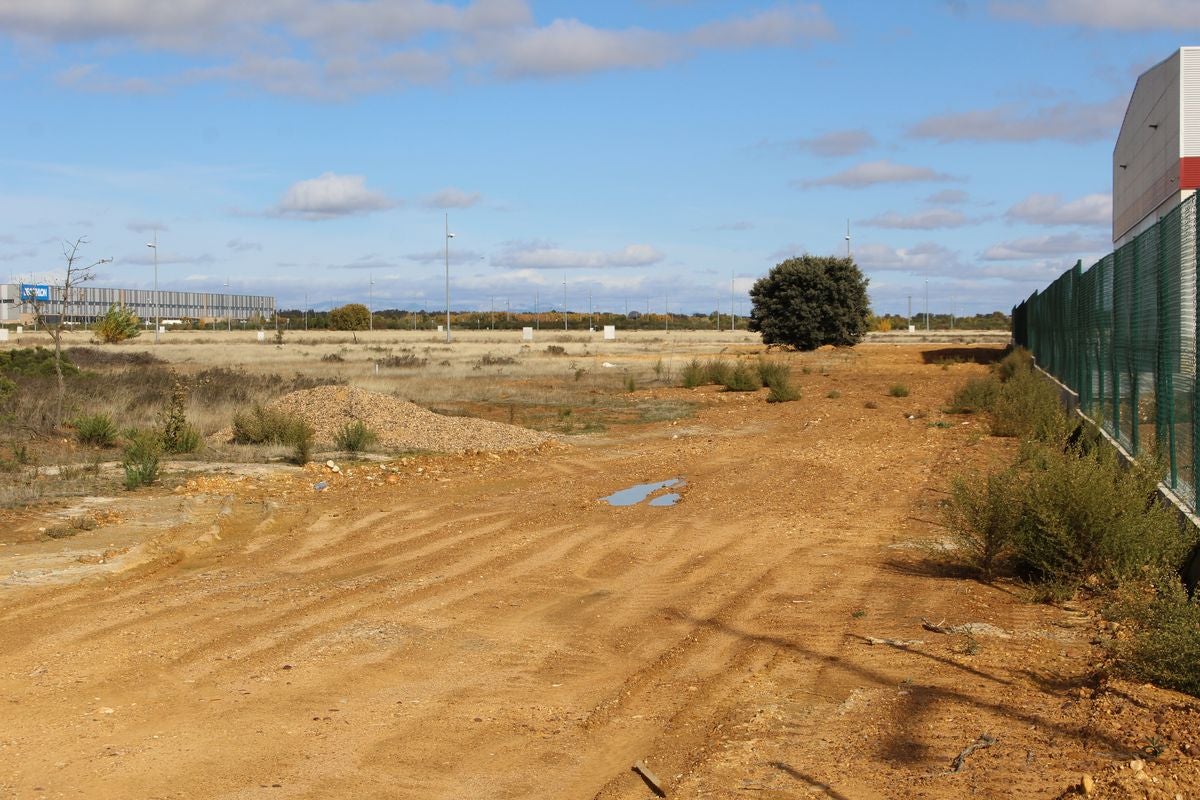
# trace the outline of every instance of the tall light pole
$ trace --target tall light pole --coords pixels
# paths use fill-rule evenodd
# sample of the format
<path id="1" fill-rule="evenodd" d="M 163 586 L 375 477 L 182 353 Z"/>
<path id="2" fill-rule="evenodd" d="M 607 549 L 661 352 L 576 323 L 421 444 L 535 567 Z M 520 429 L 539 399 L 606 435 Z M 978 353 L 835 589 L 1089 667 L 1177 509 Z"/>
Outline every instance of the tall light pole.
<path id="1" fill-rule="evenodd" d="M 845 238 L 846 243 L 846 247 L 847 259 L 849 259 L 851 255 L 851 242 L 850 221 L 848 218 L 847 223 L 847 228 Z"/>
<path id="2" fill-rule="evenodd" d="M 926 332 L 928 333 L 930 329 L 929 308 L 929 295 L 928 278 L 925 281 L 925 322 Z"/>
<path id="3" fill-rule="evenodd" d="M 445 290 L 446 312 L 446 342 L 451 343 L 450 312 L 450 293 L 449 270 L 449 240 L 455 236 L 448 230 L 448 212 L 445 216 Z"/>
<path id="4" fill-rule="evenodd" d="M 158 262 L 157 239 L 157 232 L 155 229 L 153 242 L 146 245 L 154 251 L 154 299 L 156 316 L 154 344 L 159 344 L 160 328 L 160 305 L 158 291 Z"/>
<path id="5" fill-rule="evenodd" d="M 374 284 L 373 275 L 369 274 L 369 301 L 368 305 L 369 311 L 369 330 L 373 330 L 373 288 Z"/>
<path id="6" fill-rule="evenodd" d="M 563 311 L 564 331 L 568 330 L 567 321 L 567 283 L 566 276 L 564 273 L 563 286 Z"/>
<path id="7" fill-rule="evenodd" d="M 229 279 L 228 276 L 225 280 L 224 287 L 226 290 L 224 302 L 227 306 L 227 331 L 231 332 L 232 304 L 232 300 L 228 290 L 230 287 Z"/>

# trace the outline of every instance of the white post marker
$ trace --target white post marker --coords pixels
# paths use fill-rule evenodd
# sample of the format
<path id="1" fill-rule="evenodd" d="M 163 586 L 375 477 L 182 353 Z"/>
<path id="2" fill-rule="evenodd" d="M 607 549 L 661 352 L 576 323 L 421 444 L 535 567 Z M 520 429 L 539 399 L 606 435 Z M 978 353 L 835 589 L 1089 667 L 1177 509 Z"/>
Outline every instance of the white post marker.
<path id="1" fill-rule="evenodd" d="M 616 340 L 616 332 L 615 325 L 605 325 L 603 329 L 603 340 Z"/>
<path id="2" fill-rule="evenodd" d="M 533 333 L 534 329 L 531 327 L 522 327 L 522 341 L 533 341 L 534 337 Z"/>

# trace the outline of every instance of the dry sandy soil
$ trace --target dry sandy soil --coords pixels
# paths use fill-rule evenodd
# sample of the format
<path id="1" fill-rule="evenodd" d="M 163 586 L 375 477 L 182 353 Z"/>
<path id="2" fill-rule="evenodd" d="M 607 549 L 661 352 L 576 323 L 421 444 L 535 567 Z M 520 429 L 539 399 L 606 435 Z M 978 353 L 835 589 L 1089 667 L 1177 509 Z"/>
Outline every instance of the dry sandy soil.
<path id="1" fill-rule="evenodd" d="M 927 365 L 920 346 L 879 345 L 793 358 L 804 400 L 783 404 L 711 390 L 653 389 L 641 395 L 687 394 L 701 409 L 686 420 L 631 425 L 522 453 L 417 457 L 384 464 L 261 468 L 195 477 L 173 492 L 150 490 L 69 507 L 8 513 L 0 557 L 0 796 L 19 798 L 647 798 L 653 790 L 630 766 L 642 759 L 672 798 L 1057 797 L 1091 773 L 1098 797 L 1196 797 L 1200 718 L 1195 702 L 1166 691 L 1097 678 L 1105 630 L 1087 604 L 1033 605 L 1013 585 L 986 585 L 949 573 L 926 542 L 944 539 L 937 508 L 955 471 L 1003 456 L 1008 444 L 985 436 L 980 419 L 943 416 L 938 409 L 979 364 Z M 687 482 L 675 507 L 611 507 L 600 498 L 632 484 L 675 477 Z M 48 542 L 36 530 L 85 507 L 103 507 L 102 527 Z M 923 631 L 922 617 L 949 625 L 987 623 L 970 634 Z M 1162 753 L 1139 770 L 1128 765 L 1148 746 Z M 986 734 L 995 744 L 954 758 Z M 909 397 L 888 396 L 896 382 L 909 387 Z"/>

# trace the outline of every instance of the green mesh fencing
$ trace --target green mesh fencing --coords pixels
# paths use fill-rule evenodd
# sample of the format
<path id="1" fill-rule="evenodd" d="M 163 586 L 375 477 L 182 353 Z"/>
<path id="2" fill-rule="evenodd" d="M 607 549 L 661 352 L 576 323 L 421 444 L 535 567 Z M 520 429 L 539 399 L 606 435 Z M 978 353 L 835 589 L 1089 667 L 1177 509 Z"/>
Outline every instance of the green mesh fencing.
<path id="1" fill-rule="evenodd" d="M 1196 511 L 1200 428 L 1196 358 L 1197 324 L 1197 200 L 1193 195 L 1133 240 L 1084 271 L 1080 263 L 1012 310 L 1014 344 L 1029 348 L 1042 368 L 1079 394 L 1080 408 L 1135 457 L 1160 459 L 1164 481 Z"/>

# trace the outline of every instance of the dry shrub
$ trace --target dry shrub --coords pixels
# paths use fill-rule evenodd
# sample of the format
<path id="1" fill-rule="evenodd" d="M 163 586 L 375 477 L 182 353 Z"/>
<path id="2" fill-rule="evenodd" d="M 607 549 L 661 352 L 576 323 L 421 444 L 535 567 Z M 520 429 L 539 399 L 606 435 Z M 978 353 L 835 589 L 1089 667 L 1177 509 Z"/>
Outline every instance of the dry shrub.
<path id="1" fill-rule="evenodd" d="M 76 418 L 71 424 L 75 431 L 75 438 L 82 444 L 99 447 L 110 447 L 116 442 L 118 431 L 111 417 L 107 414 L 99 413 Z"/>
<path id="2" fill-rule="evenodd" d="M 738 361 L 734 367 L 727 374 L 722 384 L 726 391 L 739 392 L 750 392 L 759 390 L 762 385 L 757 371 L 749 366 L 745 361 Z"/>
<path id="3" fill-rule="evenodd" d="M 686 388 L 695 388 L 706 383 L 706 371 L 704 365 L 699 359 L 693 358 L 684 365 L 680 373 L 680 381 L 682 386 Z"/>
<path id="4" fill-rule="evenodd" d="M 1109 613 L 1125 622 L 1131 628 L 1129 638 L 1118 639 L 1114 647 L 1115 662 L 1119 670 L 1139 680 L 1146 681 L 1190 694 L 1200 696 L 1200 619 L 1200 606 L 1188 597 L 1174 573 L 1166 573 L 1154 581 L 1149 581 L 1121 593 Z"/>
<path id="5" fill-rule="evenodd" d="M 1177 568 L 1192 545 L 1194 535 L 1182 535 L 1173 512 L 1157 502 L 1157 473 L 1153 467 L 1121 464 L 1112 448 L 1096 448 L 1084 453 L 1031 444 L 1023 463 L 985 476 L 967 476 L 954 483 L 946 521 L 959 542 L 963 558 L 986 578 L 1003 571 L 1044 587 L 1062 587 L 1069 593 L 1089 579 L 1111 588 L 1150 571 Z"/>
<path id="6" fill-rule="evenodd" d="M 958 414 L 969 414 L 992 410 L 1001 390 L 1001 383 L 995 376 L 989 376 L 969 379 L 954 395 L 947 413 Z"/>
<path id="7" fill-rule="evenodd" d="M 1001 384 L 1000 389 L 992 403 L 991 414 L 991 431 L 994 436 L 1028 439 L 1051 443 L 1063 441 L 1071 428 L 1070 423 L 1061 405 L 1058 393 L 1054 386 L 1033 372 L 1029 370 L 1018 372 Z"/>

